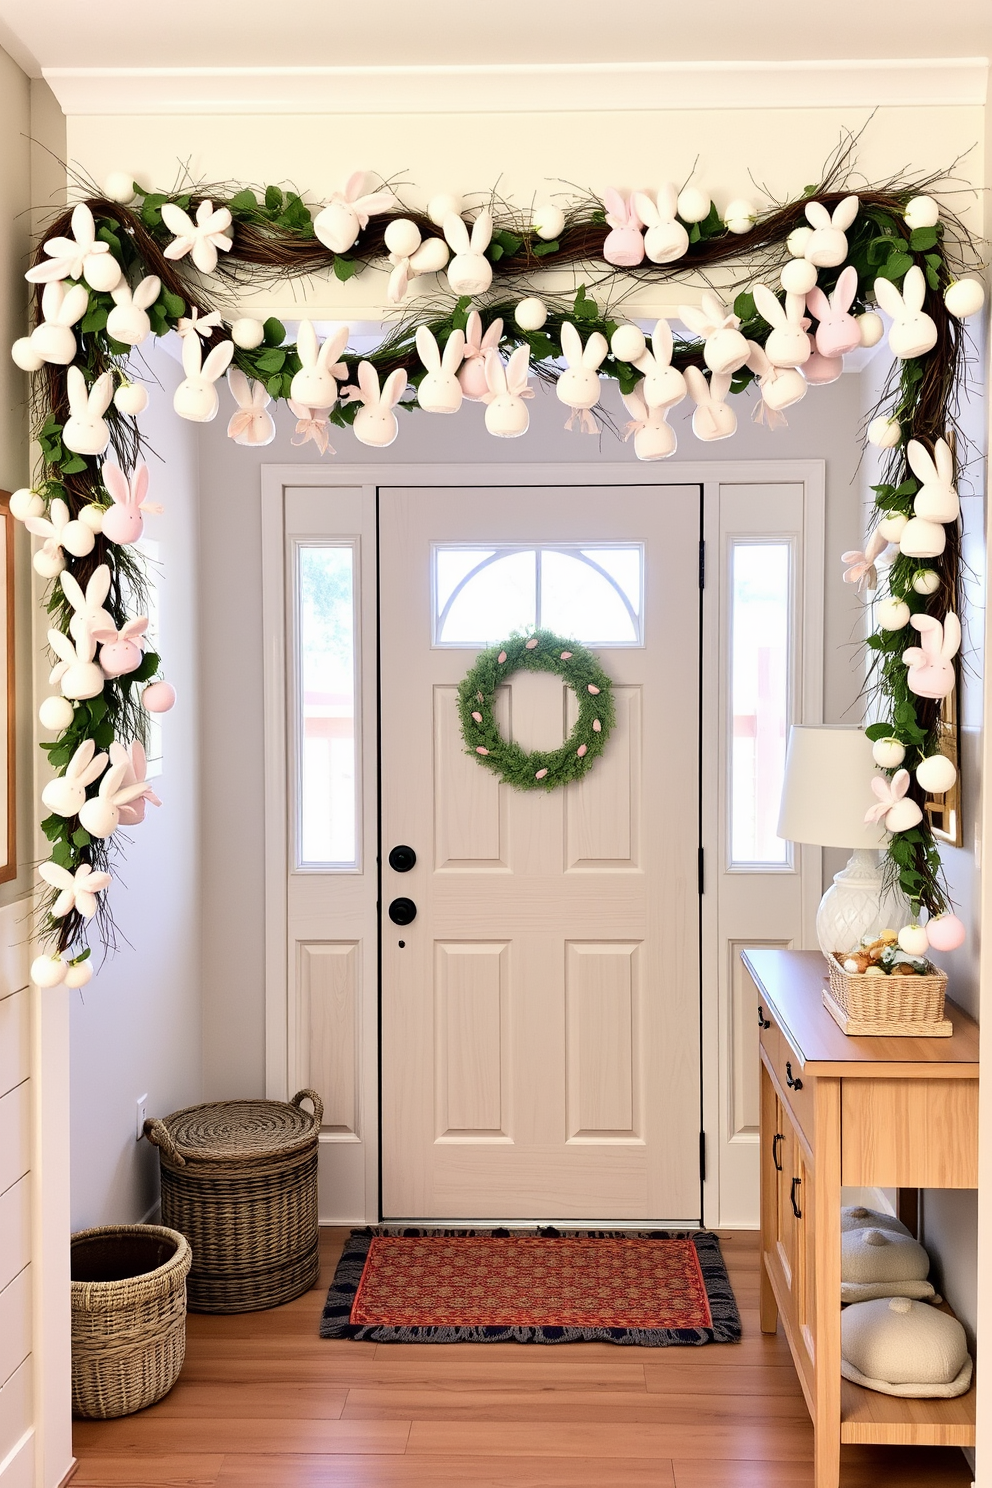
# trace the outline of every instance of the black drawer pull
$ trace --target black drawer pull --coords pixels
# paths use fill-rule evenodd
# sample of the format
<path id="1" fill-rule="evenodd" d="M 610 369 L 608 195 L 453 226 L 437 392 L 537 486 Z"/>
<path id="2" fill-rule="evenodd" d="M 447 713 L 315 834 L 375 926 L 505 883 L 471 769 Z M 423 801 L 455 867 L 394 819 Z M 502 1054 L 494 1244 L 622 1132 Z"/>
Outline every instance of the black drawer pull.
<path id="1" fill-rule="evenodd" d="M 773 1162 L 775 1169 L 779 1172 L 783 1172 L 783 1165 L 780 1159 L 778 1144 L 785 1141 L 783 1133 L 777 1133 L 773 1136 L 772 1149 Z"/>
<path id="2" fill-rule="evenodd" d="M 801 1186 L 802 1180 L 797 1177 L 793 1177 L 791 1185 L 790 1199 L 794 1214 L 797 1219 L 802 1219 L 802 1211 L 797 1203 L 797 1192 Z"/>
<path id="3" fill-rule="evenodd" d="M 799 1091 L 803 1088 L 803 1083 L 801 1078 L 793 1078 L 791 1061 L 786 1061 L 786 1083 L 789 1088 Z"/>
<path id="4" fill-rule="evenodd" d="M 760 1029 L 768 1029 L 770 1026 L 770 1021 L 765 1017 L 763 1007 L 759 1005 L 758 1010 L 758 1025 Z"/>

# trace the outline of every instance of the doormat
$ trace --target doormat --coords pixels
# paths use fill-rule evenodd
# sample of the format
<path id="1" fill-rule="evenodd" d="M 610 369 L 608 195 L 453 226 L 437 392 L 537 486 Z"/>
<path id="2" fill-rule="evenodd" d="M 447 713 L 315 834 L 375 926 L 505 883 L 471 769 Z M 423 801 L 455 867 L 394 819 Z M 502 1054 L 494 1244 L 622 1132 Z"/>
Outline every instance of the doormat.
<path id="1" fill-rule="evenodd" d="M 554 1344 L 593 1341 L 651 1347 L 738 1342 L 742 1324 L 716 1236 L 711 1233 L 562 1231 L 456 1230 L 379 1227 L 353 1231 L 339 1261 L 322 1316 L 320 1336 L 380 1342 L 509 1342 Z"/>

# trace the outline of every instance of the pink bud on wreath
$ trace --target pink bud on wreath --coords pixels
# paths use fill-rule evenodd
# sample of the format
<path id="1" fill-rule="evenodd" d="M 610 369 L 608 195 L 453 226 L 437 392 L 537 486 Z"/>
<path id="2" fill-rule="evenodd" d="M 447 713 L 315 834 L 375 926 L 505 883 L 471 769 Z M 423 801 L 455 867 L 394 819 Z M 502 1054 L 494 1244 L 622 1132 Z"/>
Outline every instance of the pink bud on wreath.
<path id="1" fill-rule="evenodd" d="M 966 937 L 966 928 L 960 919 L 952 914 L 944 914 L 930 919 L 925 927 L 929 944 L 935 951 L 951 951 L 962 945 Z"/>
<path id="2" fill-rule="evenodd" d="M 483 746 L 477 746 L 475 751 L 479 754 L 484 756 L 489 754 L 489 750 Z"/>
<path id="3" fill-rule="evenodd" d="M 478 711 L 473 711 L 471 717 L 478 723 L 482 723 L 482 714 Z"/>
<path id="4" fill-rule="evenodd" d="M 525 649 L 532 650 L 536 648 L 538 644 L 538 640 L 536 638 L 532 638 L 525 643 Z"/>
<path id="5" fill-rule="evenodd" d="M 597 695 L 600 693 L 600 689 L 593 684 L 588 684 L 587 687 L 588 692 L 592 695 Z"/>
<path id="6" fill-rule="evenodd" d="M 560 654 L 560 658 L 564 661 L 572 658 L 573 653 L 569 651 L 564 651 Z"/>
<path id="7" fill-rule="evenodd" d="M 505 651 L 501 651 L 498 656 L 497 660 L 498 664 L 502 665 L 506 661 L 507 657 L 507 653 Z"/>
<path id="8" fill-rule="evenodd" d="M 587 752 L 587 745 L 583 744 L 578 747 L 576 752 L 579 758 L 584 757 Z"/>
<path id="9" fill-rule="evenodd" d="M 176 693 L 174 687 L 166 681 L 157 681 L 145 688 L 141 695 L 141 702 L 146 711 L 150 713 L 163 713 L 169 710 L 174 706 L 176 699 Z"/>
<path id="10" fill-rule="evenodd" d="M 597 732 L 601 732 L 602 727 L 600 719 L 595 719 L 592 724 L 593 731 Z"/>
<path id="11" fill-rule="evenodd" d="M 535 773 L 535 779 L 539 780 L 545 778 L 548 773 L 548 768 L 543 768 Z"/>

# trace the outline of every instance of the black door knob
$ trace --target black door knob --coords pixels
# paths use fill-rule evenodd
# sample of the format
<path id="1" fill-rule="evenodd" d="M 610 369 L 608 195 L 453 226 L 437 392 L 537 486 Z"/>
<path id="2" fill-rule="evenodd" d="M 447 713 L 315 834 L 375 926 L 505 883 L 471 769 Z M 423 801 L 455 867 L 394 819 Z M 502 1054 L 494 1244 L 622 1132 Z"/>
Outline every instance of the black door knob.
<path id="1" fill-rule="evenodd" d="M 405 897 L 400 897 L 395 899 L 389 904 L 388 913 L 390 920 L 397 925 L 404 926 L 410 924 L 417 916 L 417 907 L 412 899 Z"/>
<path id="2" fill-rule="evenodd" d="M 403 873 L 410 871 L 416 865 L 417 857 L 414 849 L 406 845 L 397 845 L 389 852 L 388 859 L 389 866 L 396 872 Z"/>

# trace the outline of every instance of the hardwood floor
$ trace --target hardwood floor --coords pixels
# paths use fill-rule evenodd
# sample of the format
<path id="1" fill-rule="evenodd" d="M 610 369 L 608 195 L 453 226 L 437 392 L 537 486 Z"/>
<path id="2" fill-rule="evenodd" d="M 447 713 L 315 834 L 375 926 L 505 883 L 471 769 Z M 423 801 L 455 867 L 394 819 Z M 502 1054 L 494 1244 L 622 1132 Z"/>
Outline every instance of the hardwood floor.
<path id="1" fill-rule="evenodd" d="M 77 1469 L 72 1488 L 618 1488 L 812 1488 L 812 1429 L 782 1335 L 766 1338 L 758 1330 L 758 1236 L 739 1232 L 724 1236 L 724 1252 L 745 1325 L 742 1344 L 647 1351 L 595 1343 L 552 1347 L 508 1345 L 378 1345 L 321 1340 L 316 1333 L 323 1300 L 346 1231 L 325 1229 L 322 1236 L 323 1267 L 319 1287 L 280 1309 L 231 1317 L 189 1316 L 186 1364 L 177 1386 L 161 1404 L 117 1422 L 76 1422 Z M 948 1488 L 971 1483 L 970 1471 L 956 1449 L 843 1448 L 843 1488 Z"/>

